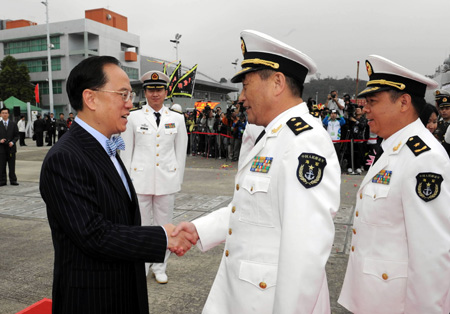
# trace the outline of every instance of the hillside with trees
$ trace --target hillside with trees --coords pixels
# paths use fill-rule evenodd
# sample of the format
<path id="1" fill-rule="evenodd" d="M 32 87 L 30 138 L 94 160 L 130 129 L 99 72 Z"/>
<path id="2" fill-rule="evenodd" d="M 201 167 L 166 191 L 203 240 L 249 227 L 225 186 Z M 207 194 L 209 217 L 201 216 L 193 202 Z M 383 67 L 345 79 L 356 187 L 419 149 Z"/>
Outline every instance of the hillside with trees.
<path id="1" fill-rule="evenodd" d="M 316 95 L 318 103 L 324 103 L 326 99 L 328 94 L 333 90 L 337 90 L 340 98 L 345 94 L 349 94 L 353 99 L 356 92 L 356 79 L 352 78 L 348 76 L 342 79 L 337 79 L 329 77 L 322 79 L 318 76 L 311 78 L 310 82 L 306 83 L 304 86 L 303 98 L 305 101 L 310 97 L 316 100 Z M 362 91 L 365 88 L 367 81 L 359 80 L 358 87 L 358 92 Z"/>

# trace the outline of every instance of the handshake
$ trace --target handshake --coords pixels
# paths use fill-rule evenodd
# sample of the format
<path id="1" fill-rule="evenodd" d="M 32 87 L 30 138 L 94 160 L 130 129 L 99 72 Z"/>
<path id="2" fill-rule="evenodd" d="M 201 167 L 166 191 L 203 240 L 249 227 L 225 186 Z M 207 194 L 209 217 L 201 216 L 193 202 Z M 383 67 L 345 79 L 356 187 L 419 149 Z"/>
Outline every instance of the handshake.
<path id="1" fill-rule="evenodd" d="M 199 238 L 196 228 L 194 224 L 190 222 L 182 222 L 177 226 L 171 224 L 167 224 L 162 227 L 166 230 L 166 232 L 168 239 L 168 248 L 171 252 L 176 254 L 178 256 L 183 256 L 192 246 L 196 244 Z"/>

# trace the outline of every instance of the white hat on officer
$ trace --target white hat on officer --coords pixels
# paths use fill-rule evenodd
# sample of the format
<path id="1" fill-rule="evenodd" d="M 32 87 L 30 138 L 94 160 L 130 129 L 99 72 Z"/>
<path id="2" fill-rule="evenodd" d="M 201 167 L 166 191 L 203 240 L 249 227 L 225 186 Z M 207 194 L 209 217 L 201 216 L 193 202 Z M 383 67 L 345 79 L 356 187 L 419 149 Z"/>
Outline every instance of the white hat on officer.
<path id="1" fill-rule="evenodd" d="M 143 88 L 148 89 L 154 89 L 167 88 L 169 83 L 170 79 L 167 75 L 162 72 L 158 71 L 148 71 L 142 76 L 140 80 L 143 84 Z"/>
<path id="2" fill-rule="evenodd" d="M 294 48 L 268 35 L 252 30 L 245 30 L 241 32 L 241 47 L 244 58 L 241 64 L 242 68 L 231 80 L 232 83 L 241 83 L 246 73 L 267 69 L 271 69 L 278 72 L 281 72 L 288 76 L 297 80 L 303 85 L 305 79 L 308 74 L 314 74 L 317 70 L 316 66 L 313 60 L 305 54 Z"/>
<path id="3" fill-rule="evenodd" d="M 358 97 L 365 97 L 371 94 L 389 90 L 403 91 L 411 95 L 418 96 L 424 98 L 426 89 L 435 89 L 438 87 L 438 83 L 431 79 L 423 75 L 410 70 L 398 64 L 378 55 L 370 55 L 366 61 L 366 67 L 369 78 L 369 80 L 364 90 L 358 94 Z"/>

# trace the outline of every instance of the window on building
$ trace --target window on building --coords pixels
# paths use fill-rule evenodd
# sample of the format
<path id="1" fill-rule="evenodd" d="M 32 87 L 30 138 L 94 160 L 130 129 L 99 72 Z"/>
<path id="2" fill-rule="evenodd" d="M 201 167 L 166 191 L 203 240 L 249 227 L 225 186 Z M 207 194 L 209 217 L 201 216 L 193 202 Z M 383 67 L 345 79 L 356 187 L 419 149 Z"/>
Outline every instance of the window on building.
<path id="1" fill-rule="evenodd" d="M 49 83 L 46 81 L 41 81 L 43 82 L 38 82 L 39 86 L 39 91 L 40 95 L 48 95 L 49 93 Z M 62 81 L 53 81 L 53 94 L 62 94 Z"/>
<path id="2" fill-rule="evenodd" d="M 126 73 L 129 77 L 131 79 L 139 79 L 138 70 L 137 68 L 133 68 L 124 66 L 122 66 L 122 68 Z"/>
<path id="3" fill-rule="evenodd" d="M 223 100 L 223 94 L 210 92 L 209 94 L 210 98 L 210 100 L 215 100 L 219 101 Z"/>
<path id="4" fill-rule="evenodd" d="M 29 40 L 10 42 L 4 43 L 4 54 L 7 55 L 23 53 L 34 52 L 39 51 L 43 51 L 47 50 L 47 40 L 44 36 L 43 38 Z M 50 37 L 50 41 L 53 46 L 52 49 L 60 49 L 60 36 L 56 37 Z"/>
<path id="5" fill-rule="evenodd" d="M 47 58 L 43 58 L 45 59 L 24 60 L 20 60 L 19 62 L 26 65 L 30 73 L 39 72 L 47 72 L 48 70 L 48 62 Z M 61 58 L 52 58 L 52 71 L 60 71 L 61 69 Z"/>

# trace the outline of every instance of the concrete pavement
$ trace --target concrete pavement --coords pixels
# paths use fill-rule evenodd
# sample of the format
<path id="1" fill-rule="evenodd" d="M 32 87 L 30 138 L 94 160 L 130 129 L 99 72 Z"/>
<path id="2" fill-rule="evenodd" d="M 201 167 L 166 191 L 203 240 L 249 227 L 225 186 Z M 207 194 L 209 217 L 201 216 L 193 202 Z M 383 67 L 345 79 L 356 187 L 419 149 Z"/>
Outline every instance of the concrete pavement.
<path id="1" fill-rule="evenodd" d="M 50 231 L 46 217 L 45 205 L 40 196 L 38 187 L 40 167 L 49 147 L 35 147 L 35 143 L 27 138 L 28 147 L 18 147 L 16 167 L 19 186 L 0 186 L 0 314 L 15 313 L 44 298 L 51 298 L 52 273 L 53 269 L 53 249 Z M 200 313 L 214 279 L 223 251 L 223 244 L 203 254 L 195 247 L 183 257 L 179 258 L 174 255 L 170 258 L 167 271 L 169 278 L 169 284 L 159 285 L 149 276 L 148 280 L 150 313 Z M 222 160 L 188 156 L 182 191 L 176 195 L 174 223 L 199 217 L 228 204 L 232 197 L 237 163 Z M 333 314 L 349 313 L 336 303 L 341 287 L 347 264 L 356 191 L 364 176 L 354 176 L 342 175 L 341 196 L 341 208 L 335 219 L 336 235 L 332 253 L 327 265 L 327 271 Z"/>

